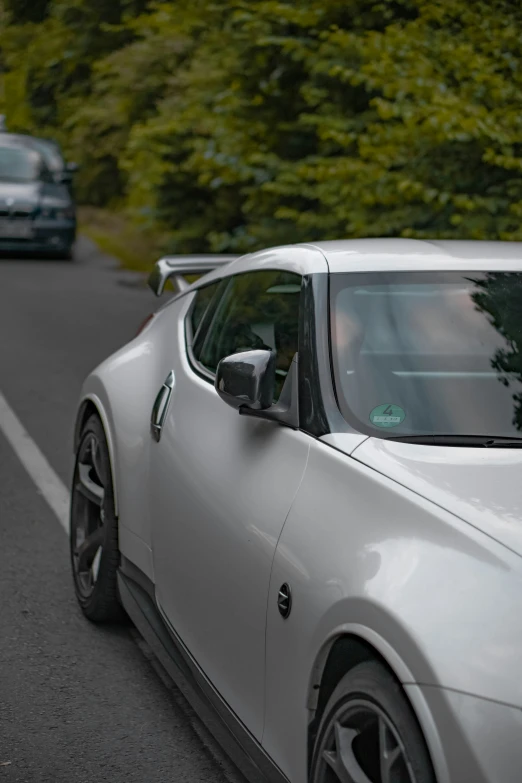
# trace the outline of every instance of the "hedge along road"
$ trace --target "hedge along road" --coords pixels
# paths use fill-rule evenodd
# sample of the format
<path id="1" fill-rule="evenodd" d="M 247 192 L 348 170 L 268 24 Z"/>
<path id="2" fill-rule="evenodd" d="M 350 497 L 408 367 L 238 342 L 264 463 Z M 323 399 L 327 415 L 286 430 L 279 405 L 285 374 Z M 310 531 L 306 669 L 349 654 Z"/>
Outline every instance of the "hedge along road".
<path id="1" fill-rule="evenodd" d="M 118 783 L 219 782 L 242 780 L 191 710 L 184 698 L 151 657 L 147 647 L 132 627 L 95 627 L 82 618 L 74 597 L 68 559 L 68 540 L 64 530 L 72 457 L 72 432 L 74 415 L 84 376 L 104 358 L 134 336 L 141 321 L 158 303 L 135 275 L 119 270 L 113 261 L 101 255 L 88 240 L 79 240 L 74 262 L 0 258 L 0 602 L 0 781 L 67 783 Z"/>

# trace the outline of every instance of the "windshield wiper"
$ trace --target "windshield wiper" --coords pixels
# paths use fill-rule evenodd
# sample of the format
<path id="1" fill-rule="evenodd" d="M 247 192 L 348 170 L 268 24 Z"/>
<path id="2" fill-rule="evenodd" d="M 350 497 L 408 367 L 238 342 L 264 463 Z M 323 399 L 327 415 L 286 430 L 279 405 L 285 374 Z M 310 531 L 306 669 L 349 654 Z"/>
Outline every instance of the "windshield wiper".
<path id="1" fill-rule="evenodd" d="M 393 436 L 385 439 L 395 442 L 399 442 L 412 443 L 422 445 L 435 445 L 455 447 L 502 448 L 522 448 L 522 437 L 518 438 L 508 437 L 498 437 L 475 435 L 445 435 L 437 434 L 431 435 L 426 434 L 422 435 L 413 435 Z"/>

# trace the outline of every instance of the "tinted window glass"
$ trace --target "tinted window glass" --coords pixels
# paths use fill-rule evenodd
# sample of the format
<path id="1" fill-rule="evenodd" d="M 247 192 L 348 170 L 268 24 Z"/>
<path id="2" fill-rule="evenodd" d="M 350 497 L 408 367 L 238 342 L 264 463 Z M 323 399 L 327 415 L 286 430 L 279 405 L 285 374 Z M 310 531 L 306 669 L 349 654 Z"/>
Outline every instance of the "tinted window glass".
<path id="1" fill-rule="evenodd" d="M 301 276 L 285 272 L 262 271 L 233 276 L 217 307 L 207 336 L 199 357 L 202 364 L 214 373 L 221 359 L 234 353 L 255 349 L 271 349 L 276 351 L 276 398 L 278 397 L 294 355 L 298 349 L 299 306 L 301 285 Z"/>
<path id="2" fill-rule="evenodd" d="M 195 300 L 192 308 L 190 317 L 192 332 L 192 337 L 194 338 L 201 323 L 203 317 L 211 301 L 219 286 L 219 281 L 217 282 L 199 289 L 195 297 Z"/>
<path id="3" fill-rule="evenodd" d="M 338 398 L 345 417 L 364 431 L 376 436 L 419 435 L 476 435 L 514 437 L 522 431 L 522 273 L 416 273 L 333 275 L 331 280 L 332 348 Z"/>

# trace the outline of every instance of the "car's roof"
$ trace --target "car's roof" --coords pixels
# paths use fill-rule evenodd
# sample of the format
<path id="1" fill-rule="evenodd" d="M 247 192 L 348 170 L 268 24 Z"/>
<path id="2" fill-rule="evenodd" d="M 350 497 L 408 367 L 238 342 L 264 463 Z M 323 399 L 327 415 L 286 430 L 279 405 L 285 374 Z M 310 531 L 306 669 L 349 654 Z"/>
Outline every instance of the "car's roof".
<path id="1" fill-rule="evenodd" d="M 263 269 L 279 269 L 294 272 L 300 275 L 323 273 L 371 272 L 466 271 L 522 271 L 522 242 L 471 240 L 425 240 L 394 238 L 370 238 L 368 239 L 338 240 L 273 247 L 241 256 L 224 265 L 220 265 L 189 286 L 191 290 L 228 276 Z M 177 298 L 166 301 L 165 307 Z"/>
<path id="2" fill-rule="evenodd" d="M 522 242 L 481 241 L 477 240 L 425 240 L 393 238 L 328 241 L 275 247 L 242 256 L 224 267 L 220 266 L 204 278 L 205 283 L 226 276 L 258 269 L 284 269 L 302 275 L 317 273 L 373 272 L 432 271 L 522 271 Z"/>
<path id="3" fill-rule="evenodd" d="M 522 269 L 522 242 L 483 241 L 477 240 L 427 240 L 391 238 L 328 241 L 313 243 L 313 246 L 322 252 L 332 273 L 355 271 L 409 271 L 487 269 Z"/>

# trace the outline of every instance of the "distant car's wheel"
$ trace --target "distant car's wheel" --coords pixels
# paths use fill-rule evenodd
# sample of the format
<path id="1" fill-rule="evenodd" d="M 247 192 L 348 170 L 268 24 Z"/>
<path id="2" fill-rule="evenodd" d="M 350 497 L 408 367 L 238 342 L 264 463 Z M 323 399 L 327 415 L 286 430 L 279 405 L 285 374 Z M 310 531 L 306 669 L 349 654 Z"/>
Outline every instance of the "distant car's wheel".
<path id="1" fill-rule="evenodd" d="M 74 257 L 73 249 L 74 248 L 70 247 L 58 254 L 58 259 L 61 260 L 68 261 L 72 261 Z"/>
<path id="2" fill-rule="evenodd" d="M 341 680 L 328 702 L 320 724 L 314 750 L 310 779 L 310 783 L 435 783 L 435 777 L 424 739 L 412 710 L 399 685 L 382 665 L 376 662 L 369 662 L 358 665 Z"/>
<path id="3" fill-rule="evenodd" d="M 98 416 L 92 415 L 83 427 L 76 458 L 71 496 L 70 541 L 71 562 L 77 599 L 85 616 L 93 622 L 99 622 L 122 619 L 125 615 L 119 601 L 117 585 L 117 569 L 119 564 L 118 527 L 114 511 L 114 502 L 110 460 L 104 430 Z"/>

